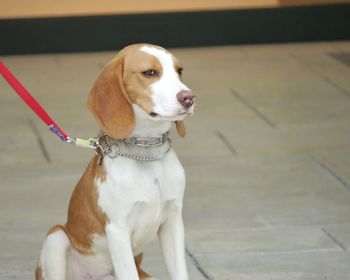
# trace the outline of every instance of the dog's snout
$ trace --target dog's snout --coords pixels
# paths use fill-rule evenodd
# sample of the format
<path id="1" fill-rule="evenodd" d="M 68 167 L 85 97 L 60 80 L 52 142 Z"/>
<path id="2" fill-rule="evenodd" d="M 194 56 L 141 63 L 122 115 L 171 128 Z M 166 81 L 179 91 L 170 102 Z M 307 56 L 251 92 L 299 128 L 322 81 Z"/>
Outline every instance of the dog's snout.
<path id="1" fill-rule="evenodd" d="M 188 108 L 192 106 L 194 102 L 195 96 L 191 91 L 187 90 L 182 90 L 177 94 L 177 98 L 181 105 L 185 107 L 186 108 Z"/>

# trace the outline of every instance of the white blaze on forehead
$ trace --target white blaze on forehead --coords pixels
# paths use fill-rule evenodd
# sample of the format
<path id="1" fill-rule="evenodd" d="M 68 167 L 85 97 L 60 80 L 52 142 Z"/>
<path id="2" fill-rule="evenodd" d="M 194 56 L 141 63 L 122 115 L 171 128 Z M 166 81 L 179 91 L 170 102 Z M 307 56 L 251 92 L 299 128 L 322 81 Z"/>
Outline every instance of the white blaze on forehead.
<path id="1" fill-rule="evenodd" d="M 162 83 L 167 83 L 167 86 L 173 86 L 175 90 L 177 88 L 181 88 L 178 92 L 181 90 L 188 90 L 187 86 L 183 84 L 179 78 L 179 76 L 176 69 L 175 68 L 174 61 L 172 56 L 170 53 L 163 49 L 145 45 L 140 48 L 140 51 L 142 51 L 157 58 L 160 63 L 162 67 L 162 74 L 161 78 L 159 82 Z"/>
<path id="2" fill-rule="evenodd" d="M 173 57 L 170 53 L 163 49 L 145 45 L 140 48 L 140 51 L 144 52 L 148 54 L 157 58 L 162 68 L 160 78 L 150 85 L 150 89 L 153 103 L 154 103 L 154 111 L 158 114 L 164 117 L 176 116 L 180 112 L 183 110 L 182 106 L 177 99 L 177 94 L 183 90 L 189 90 L 187 86 L 181 81 L 177 72 L 175 68 Z"/>
<path id="3" fill-rule="evenodd" d="M 162 49 L 161 49 L 154 47 L 146 46 L 144 46 L 140 48 L 140 50 L 157 58 L 162 66 L 163 70 L 164 71 L 173 69 L 174 71 L 174 63 L 171 54 Z"/>

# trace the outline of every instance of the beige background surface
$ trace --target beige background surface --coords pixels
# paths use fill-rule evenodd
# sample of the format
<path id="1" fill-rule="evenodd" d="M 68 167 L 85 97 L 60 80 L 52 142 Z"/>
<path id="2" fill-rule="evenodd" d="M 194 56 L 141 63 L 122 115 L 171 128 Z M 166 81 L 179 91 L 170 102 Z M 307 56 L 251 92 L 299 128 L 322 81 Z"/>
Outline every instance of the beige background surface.
<path id="1" fill-rule="evenodd" d="M 333 3 L 350 2 L 350 0 L 215 0 L 217 1 L 209 0 L 152 0 L 145 1 L 139 0 L 131 0 L 127 1 L 119 0 L 56 0 L 0 0 L 0 19 L 11 18 L 21 18 L 67 16 L 99 15 L 116 14 L 159 12 L 194 11 L 209 10 L 214 10 L 252 8 L 277 7 L 282 5 L 328 3 Z"/>

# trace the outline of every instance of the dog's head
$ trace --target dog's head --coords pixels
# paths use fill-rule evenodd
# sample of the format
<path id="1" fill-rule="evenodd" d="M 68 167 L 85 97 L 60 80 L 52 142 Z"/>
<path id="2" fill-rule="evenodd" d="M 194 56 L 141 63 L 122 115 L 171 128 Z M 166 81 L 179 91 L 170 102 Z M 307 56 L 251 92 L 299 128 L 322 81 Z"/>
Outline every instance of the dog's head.
<path id="1" fill-rule="evenodd" d="M 183 67 L 176 57 L 163 48 L 157 46 L 145 44 L 138 44 L 129 46 L 120 51 L 116 57 L 109 63 L 104 68 L 102 72 L 97 79 L 88 98 L 88 107 L 93 114 L 103 131 L 107 133 L 110 137 L 118 139 L 125 138 L 133 132 L 135 125 L 135 114 L 132 104 L 136 104 L 146 112 L 149 119 L 156 121 L 162 120 L 175 121 L 178 132 L 180 136 L 184 136 L 185 130 L 183 120 L 187 115 L 193 114 L 195 97 L 191 91 L 182 81 L 182 75 Z"/>

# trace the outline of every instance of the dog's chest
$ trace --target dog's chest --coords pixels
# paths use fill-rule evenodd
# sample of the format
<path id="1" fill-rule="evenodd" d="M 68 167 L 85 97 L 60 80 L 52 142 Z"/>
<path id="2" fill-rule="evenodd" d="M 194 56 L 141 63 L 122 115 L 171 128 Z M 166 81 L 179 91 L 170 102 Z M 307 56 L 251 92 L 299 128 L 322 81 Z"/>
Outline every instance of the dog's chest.
<path id="1" fill-rule="evenodd" d="M 126 227 L 130 233 L 131 244 L 135 254 L 142 250 L 145 245 L 154 238 L 160 226 L 172 211 L 177 211 L 181 208 L 185 182 L 184 173 L 183 169 L 174 152 L 170 152 L 167 156 L 161 160 L 153 162 L 139 162 L 127 159 L 121 158 L 114 160 L 107 159 L 104 161 L 106 172 L 106 177 L 104 181 L 98 181 L 96 184 L 99 196 L 98 203 L 102 210 L 107 215 L 109 222 L 121 227 Z"/>

